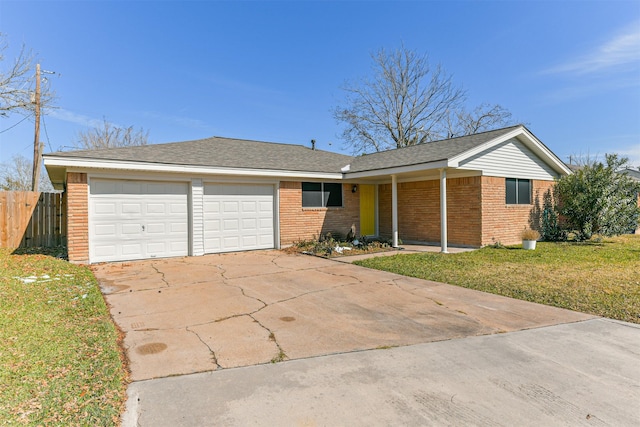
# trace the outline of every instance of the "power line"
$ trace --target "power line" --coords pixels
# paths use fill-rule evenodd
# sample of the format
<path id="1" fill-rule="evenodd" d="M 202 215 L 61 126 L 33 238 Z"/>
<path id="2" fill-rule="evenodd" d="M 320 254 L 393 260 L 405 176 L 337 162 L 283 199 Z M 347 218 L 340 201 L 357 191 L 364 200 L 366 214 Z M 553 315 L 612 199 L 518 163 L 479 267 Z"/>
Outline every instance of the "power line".
<path id="1" fill-rule="evenodd" d="M 5 130 L 0 131 L 0 133 L 3 133 L 8 131 L 15 127 L 30 117 L 32 115 L 27 115 L 29 116 L 26 116 L 21 120 L 8 128 L 4 129 Z"/>
<path id="2" fill-rule="evenodd" d="M 48 134 L 45 118 L 45 115 L 42 116 L 42 121 L 48 145 L 50 152 L 53 152 Z"/>

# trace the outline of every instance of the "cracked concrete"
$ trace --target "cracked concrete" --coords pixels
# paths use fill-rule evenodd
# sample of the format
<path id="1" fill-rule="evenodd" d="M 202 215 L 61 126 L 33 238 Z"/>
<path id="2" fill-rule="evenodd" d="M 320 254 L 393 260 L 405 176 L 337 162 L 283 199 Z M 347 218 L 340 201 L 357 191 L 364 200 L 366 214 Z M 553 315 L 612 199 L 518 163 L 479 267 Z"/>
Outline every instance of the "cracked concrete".
<path id="1" fill-rule="evenodd" d="M 133 381 L 268 363 L 275 361 L 447 340 L 455 338 L 492 334 L 584 320 L 592 316 L 492 295 L 448 285 L 400 276 L 325 259 L 276 251 L 250 252 L 108 264 L 93 266 L 115 321 L 125 333 L 124 343 L 129 359 Z"/>

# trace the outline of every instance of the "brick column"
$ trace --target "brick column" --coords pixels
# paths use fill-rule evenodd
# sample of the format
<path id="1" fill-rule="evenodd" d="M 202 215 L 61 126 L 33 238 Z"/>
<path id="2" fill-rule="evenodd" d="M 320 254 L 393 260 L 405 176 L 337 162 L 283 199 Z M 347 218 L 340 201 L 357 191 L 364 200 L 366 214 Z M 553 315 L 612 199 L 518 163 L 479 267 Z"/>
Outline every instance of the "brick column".
<path id="1" fill-rule="evenodd" d="M 67 207 L 67 219 L 68 223 L 67 244 L 69 261 L 82 264 L 89 262 L 89 243 L 88 210 L 88 183 L 86 173 L 67 173 L 67 185 L 66 189 Z"/>

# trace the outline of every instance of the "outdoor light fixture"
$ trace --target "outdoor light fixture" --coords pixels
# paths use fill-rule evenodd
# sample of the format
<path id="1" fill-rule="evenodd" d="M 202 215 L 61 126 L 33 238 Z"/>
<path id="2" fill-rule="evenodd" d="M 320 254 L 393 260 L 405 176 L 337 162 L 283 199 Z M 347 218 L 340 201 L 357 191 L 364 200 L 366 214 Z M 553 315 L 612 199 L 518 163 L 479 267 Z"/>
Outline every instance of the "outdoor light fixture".
<path id="1" fill-rule="evenodd" d="M 355 193 L 357 192 L 357 186 L 355 183 L 352 188 L 352 192 Z"/>

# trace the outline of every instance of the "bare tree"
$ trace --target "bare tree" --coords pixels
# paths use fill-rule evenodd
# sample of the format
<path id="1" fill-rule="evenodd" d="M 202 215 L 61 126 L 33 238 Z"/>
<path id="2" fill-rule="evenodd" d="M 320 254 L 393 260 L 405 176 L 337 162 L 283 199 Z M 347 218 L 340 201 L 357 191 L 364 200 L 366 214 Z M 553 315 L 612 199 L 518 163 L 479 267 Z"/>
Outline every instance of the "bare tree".
<path id="1" fill-rule="evenodd" d="M 133 126 L 125 127 L 119 127 L 104 119 L 102 124 L 86 131 L 79 132 L 74 148 L 89 150 L 144 145 L 148 144 L 148 131 L 145 132 L 142 128 L 136 130 Z"/>
<path id="2" fill-rule="evenodd" d="M 447 138 L 469 135 L 494 129 L 506 126 L 512 123 L 512 114 L 508 110 L 497 104 L 492 106 L 488 104 L 482 104 L 470 112 L 463 108 L 450 114 L 447 119 Z"/>
<path id="3" fill-rule="evenodd" d="M 0 62 L 3 66 L 0 70 L 0 116 L 7 116 L 14 111 L 26 115 L 32 115 L 35 107 L 33 97 L 34 93 L 35 73 L 34 54 L 23 45 L 17 58 L 5 68 L 5 60 L 4 53 L 8 46 L 5 35 L 0 32 Z M 50 107 L 54 99 L 55 95 L 46 84 L 42 91 L 40 103 L 43 108 Z"/>
<path id="4" fill-rule="evenodd" d="M 421 55 L 403 46 L 389 53 L 383 49 L 372 55 L 374 75 L 372 79 L 364 79 L 358 83 L 346 83 L 342 88 L 346 93 L 345 107 L 338 106 L 332 111 L 336 120 L 345 125 L 342 137 L 355 154 L 384 150 L 425 143 L 453 136 L 465 135 L 497 127 L 506 123 L 511 117 L 510 113 L 499 106 L 480 105 L 470 113 L 465 111 L 466 92 L 454 84 L 452 76 L 446 73 L 441 65 L 431 66 L 426 55 Z"/>
<path id="5" fill-rule="evenodd" d="M 0 190 L 5 191 L 31 191 L 32 187 L 32 173 L 33 161 L 21 155 L 14 155 L 10 162 L 2 163 L 0 171 Z M 42 173 L 40 177 L 39 187 L 40 191 L 48 192 L 53 191 L 53 187 L 47 175 Z"/>

